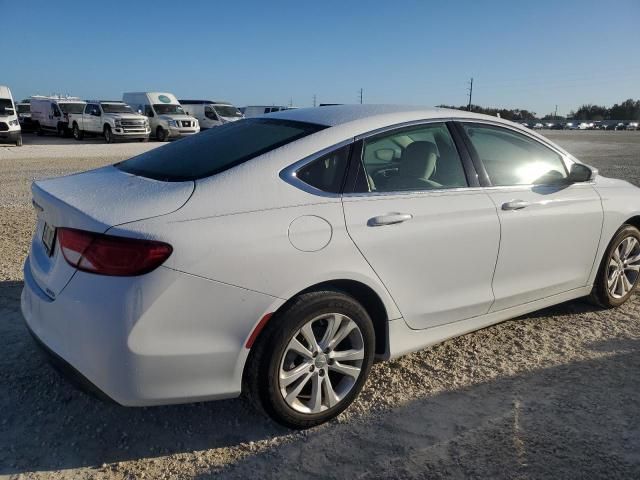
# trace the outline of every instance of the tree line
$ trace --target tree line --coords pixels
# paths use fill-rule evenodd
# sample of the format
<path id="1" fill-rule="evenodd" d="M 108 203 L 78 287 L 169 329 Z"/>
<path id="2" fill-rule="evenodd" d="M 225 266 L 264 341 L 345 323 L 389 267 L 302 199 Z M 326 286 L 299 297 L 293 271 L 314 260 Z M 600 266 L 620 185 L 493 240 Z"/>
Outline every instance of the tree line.
<path id="1" fill-rule="evenodd" d="M 587 104 L 583 105 L 576 110 L 569 113 L 568 117 L 556 116 L 552 114 L 548 114 L 542 117 L 538 117 L 536 113 L 525 109 L 510 109 L 490 107 L 484 107 L 477 105 L 471 105 L 470 111 L 493 116 L 499 116 L 502 118 L 513 121 L 526 121 L 530 120 L 553 121 L 563 121 L 567 119 L 599 121 L 604 120 L 640 120 L 640 100 L 627 99 L 619 104 L 617 103 L 610 107 L 591 104 Z M 469 110 L 468 106 L 461 106 L 439 105 L 439 107 L 463 110 Z"/>

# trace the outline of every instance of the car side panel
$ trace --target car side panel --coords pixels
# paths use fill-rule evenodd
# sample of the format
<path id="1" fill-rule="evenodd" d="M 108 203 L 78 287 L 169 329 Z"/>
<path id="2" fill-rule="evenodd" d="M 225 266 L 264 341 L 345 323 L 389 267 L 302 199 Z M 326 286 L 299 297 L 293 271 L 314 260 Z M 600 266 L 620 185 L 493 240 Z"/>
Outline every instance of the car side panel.
<path id="1" fill-rule="evenodd" d="M 170 243 L 175 250 L 165 265 L 180 271 L 287 300 L 302 290 L 319 283 L 339 279 L 359 281 L 373 289 L 380 297 L 386 307 L 388 318 L 400 318 L 400 313 L 383 284 L 352 242 L 346 231 L 342 205 L 338 198 L 324 203 L 188 220 L 180 219 L 178 213 L 112 228 L 109 234 L 151 237 Z"/>

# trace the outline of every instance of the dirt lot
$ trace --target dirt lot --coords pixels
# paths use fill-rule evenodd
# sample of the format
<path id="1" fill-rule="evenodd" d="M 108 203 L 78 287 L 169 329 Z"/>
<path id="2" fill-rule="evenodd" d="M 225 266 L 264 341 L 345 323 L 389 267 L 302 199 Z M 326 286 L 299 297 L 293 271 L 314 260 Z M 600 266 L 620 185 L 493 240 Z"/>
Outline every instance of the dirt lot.
<path id="1" fill-rule="evenodd" d="M 103 145 L 98 141 L 88 141 L 80 145 L 59 139 L 28 136 L 22 149 L 0 146 L 0 452 L 0 478 L 208 478 L 218 475 L 230 478 L 470 478 L 640 478 L 640 301 L 636 299 L 619 310 L 603 311 L 577 300 L 480 331 L 389 363 L 377 364 L 358 402 L 335 422 L 303 433 L 288 432 L 255 413 L 244 400 L 139 409 L 128 409 L 100 402 L 74 389 L 49 368 L 39 356 L 23 326 L 18 304 L 22 283 L 21 266 L 27 253 L 33 221 L 28 188 L 31 179 L 87 169 L 119 160 L 156 146 L 152 144 Z M 548 136 L 605 175 L 624 178 L 640 186 L 640 132 L 547 132 Z"/>

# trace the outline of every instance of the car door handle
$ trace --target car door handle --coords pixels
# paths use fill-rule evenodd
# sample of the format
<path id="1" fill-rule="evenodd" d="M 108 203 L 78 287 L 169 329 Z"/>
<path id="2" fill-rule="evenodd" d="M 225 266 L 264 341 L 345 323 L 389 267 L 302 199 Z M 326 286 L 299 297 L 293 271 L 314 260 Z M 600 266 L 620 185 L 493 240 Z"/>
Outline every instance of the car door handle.
<path id="1" fill-rule="evenodd" d="M 410 214 L 400 213 L 390 213 L 388 214 L 382 215 L 371 218 L 368 220 L 367 225 L 372 227 L 389 225 L 398 224 L 410 220 L 414 216 Z"/>
<path id="2" fill-rule="evenodd" d="M 522 200 L 513 200 L 502 204 L 502 210 L 518 210 L 523 209 L 531 205 L 530 203 Z"/>

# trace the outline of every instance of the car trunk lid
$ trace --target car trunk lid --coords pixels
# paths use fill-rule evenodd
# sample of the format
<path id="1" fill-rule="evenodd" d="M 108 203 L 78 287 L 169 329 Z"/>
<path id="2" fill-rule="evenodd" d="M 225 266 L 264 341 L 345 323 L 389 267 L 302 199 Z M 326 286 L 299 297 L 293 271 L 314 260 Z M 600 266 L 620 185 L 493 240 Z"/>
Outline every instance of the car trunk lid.
<path id="1" fill-rule="evenodd" d="M 37 214 L 37 223 L 31 246 L 30 263 L 31 273 L 38 284 L 49 297 L 54 298 L 61 292 L 76 271 L 65 260 L 60 250 L 56 235 L 51 238 L 51 229 L 65 227 L 103 233 L 113 226 L 170 213 L 180 208 L 188 201 L 195 187 L 195 182 L 164 182 L 130 174 L 111 166 L 87 172 L 34 182 L 32 186 L 33 204 Z M 49 237 L 52 247 L 49 252 L 44 237 Z"/>

